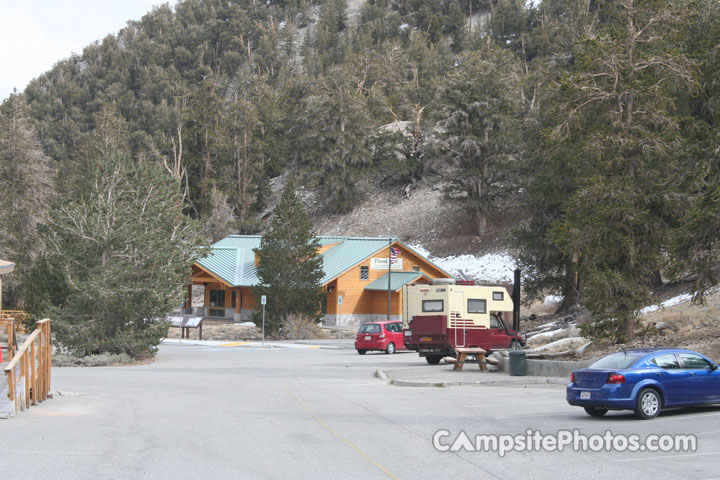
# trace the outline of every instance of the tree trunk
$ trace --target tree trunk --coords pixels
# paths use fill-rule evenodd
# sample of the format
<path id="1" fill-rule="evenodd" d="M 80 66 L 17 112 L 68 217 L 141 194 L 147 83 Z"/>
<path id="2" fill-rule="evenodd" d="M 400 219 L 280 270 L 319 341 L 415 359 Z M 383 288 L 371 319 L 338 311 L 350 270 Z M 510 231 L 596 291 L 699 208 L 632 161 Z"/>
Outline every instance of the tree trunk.
<path id="1" fill-rule="evenodd" d="M 554 314 L 564 314 L 576 311 L 579 306 L 580 278 L 572 262 L 567 262 L 565 270 L 565 281 L 563 291 L 563 300 Z"/>

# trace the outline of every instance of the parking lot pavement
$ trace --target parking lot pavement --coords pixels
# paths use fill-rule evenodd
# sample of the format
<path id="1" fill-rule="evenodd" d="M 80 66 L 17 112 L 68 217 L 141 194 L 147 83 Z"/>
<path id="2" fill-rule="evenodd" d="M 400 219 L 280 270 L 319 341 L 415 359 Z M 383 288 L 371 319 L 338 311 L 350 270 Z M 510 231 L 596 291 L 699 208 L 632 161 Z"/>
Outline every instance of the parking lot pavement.
<path id="1" fill-rule="evenodd" d="M 100 368 L 54 368 L 52 389 L 64 393 L 9 420 L 1 421 L 0 465 L 27 478 L 50 476 L 54 479 L 205 478 L 221 479 L 252 478 L 365 478 L 436 479 L 449 477 L 518 479 L 636 477 L 702 479 L 717 477 L 720 465 L 720 407 L 668 412 L 651 421 L 635 420 L 630 412 L 610 412 L 605 418 L 593 418 L 565 403 L 563 385 L 547 384 L 480 385 L 403 388 L 391 385 L 375 376 L 376 370 L 434 369 L 412 353 L 358 355 L 351 350 L 232 347 L 182 344 L 161 346 L 156 362 L 146 365 Z M 698 441 L 697 452 L 625 452 L 614 450 L 585 451 L 532 448 L 509 450 L 502 456 L 490 447 L 474 451 L 478 434 L 513 441 L 540 434 L 542 440 L 573 430 L 591 440 L 607 434 L 637 435 L 642 442 L 650 435 L 693 434 Z"/>

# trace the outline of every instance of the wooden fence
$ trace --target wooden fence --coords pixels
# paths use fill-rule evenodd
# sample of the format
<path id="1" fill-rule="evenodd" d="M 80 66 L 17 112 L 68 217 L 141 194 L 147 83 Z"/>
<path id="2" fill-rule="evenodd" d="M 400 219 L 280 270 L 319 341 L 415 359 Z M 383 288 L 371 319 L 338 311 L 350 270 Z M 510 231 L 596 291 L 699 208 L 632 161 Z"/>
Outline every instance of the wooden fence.
<path id="1" fill-rule="evenodd" d="M 5 332 L 7 339 L 7 348 L 4 360 L 8 361 L 13 358 L 18 349 L 17 328 L 17 321 L 12 318 L 0 318 L 0 330 Z"/>
<path id="2" fill-rule="evenodd" d="M 19 348 L 4 369 L 8 382 L 8 396 L 16 411 L 21 411 L 48 398 L 51 382 L 52 344 L 49 318 L 36 322 L 36 328 Z"/>
<path id="3" fill-rule="evenodd" d="M 0 320 L 8 320 L 12 319 L 16 320 L 16 325 L 15 323 L 17 333 L 27 333 L 24 324 L 21 322 L 28 317 L 28 314 L 21 310 L 0 310 Z"/>

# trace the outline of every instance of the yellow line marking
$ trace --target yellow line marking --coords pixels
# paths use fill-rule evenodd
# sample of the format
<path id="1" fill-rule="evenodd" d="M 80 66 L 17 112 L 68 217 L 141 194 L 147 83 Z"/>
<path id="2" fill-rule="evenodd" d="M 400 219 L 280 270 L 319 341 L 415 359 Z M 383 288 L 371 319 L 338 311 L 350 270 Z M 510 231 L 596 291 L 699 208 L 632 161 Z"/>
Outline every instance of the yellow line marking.
<path id="1" fill-rule="evenodd" d="M 221 344 L 218 346 L 238 346 L 249 345 L 249 342 L 234 342 L 230 343 Z"/>
<path id="2" fill-rule="evenodd" d="M 389 477 L 396 480 L 400 479 L 379 463 L 373 459 L 367 454 L 324 422 L 292 393 L 288 388 L 284 388 L 291 398 L 316 421 L 329 432 L 345 443 L 347 445 L 368 461 L 377 467 Z"/>
<path id="3" fill-rule="evenodd" d="M 322 347 L 318 346 L 307 346 L 305 348 L 315 349 L 319 349 Z"/>

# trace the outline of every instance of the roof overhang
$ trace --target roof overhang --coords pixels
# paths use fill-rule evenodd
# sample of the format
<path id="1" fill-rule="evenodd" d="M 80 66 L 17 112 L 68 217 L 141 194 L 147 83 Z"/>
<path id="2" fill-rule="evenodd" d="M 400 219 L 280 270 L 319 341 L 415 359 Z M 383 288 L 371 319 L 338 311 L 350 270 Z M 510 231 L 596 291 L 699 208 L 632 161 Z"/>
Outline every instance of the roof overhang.
<path id="1" fill-rule="evenodd" d="M 374 291 L 388 291 L 388 283 L 390 283 L 390 290 L 394 292 L 398 291 L 406 284 L 414 282 L 419 278 L 424 278 L 430 280 L 428 276 L 420 272 L 398 271 L 390 274 L 386 273 L 366 286 L 363 290 Z"/>

